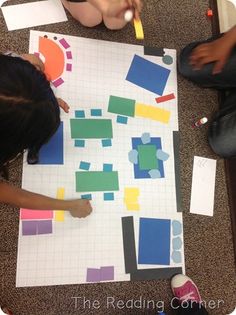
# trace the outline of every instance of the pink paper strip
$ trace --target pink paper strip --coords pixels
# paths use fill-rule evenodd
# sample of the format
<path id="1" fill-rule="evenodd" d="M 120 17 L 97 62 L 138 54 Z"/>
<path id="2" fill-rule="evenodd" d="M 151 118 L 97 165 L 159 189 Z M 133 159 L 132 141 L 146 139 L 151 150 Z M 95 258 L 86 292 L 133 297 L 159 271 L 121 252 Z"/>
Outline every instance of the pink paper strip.
<path id="1" fill-rule="evenodd" d="M 70 47 L 70 46 L 67 41 L 63 38 L 59 40 L 59 41 L 64 48 L 66 49 Z"/>
<path id="2" fill-rule="evenodd" d="M 66 71 L 72 71 L 72 64 L 68 64 L 67 62 L 66 67 Z"/>
<path id="3" fill-rule="evenodd" d="M 72 52 L 70 51 L 66 51 L 67 60 L 68 59 L 72 59 Z"/>
<path id="4" fill-rule="evenodd" d="M 61 78 L 60 78 L 56 80 L 51 83 L 56 87 L 57 87 L 64 83 L 64 80 Z"/>
<path id="5" fill-rule="evenodd" d="M 21 209 L 20 212 L 20 218 L 21 220 L 25 220 L 30 219 L 28 220 L 37 219 L 52 219 L 53 217 L 53 211 L 49 210 L 37 210 Z"/>

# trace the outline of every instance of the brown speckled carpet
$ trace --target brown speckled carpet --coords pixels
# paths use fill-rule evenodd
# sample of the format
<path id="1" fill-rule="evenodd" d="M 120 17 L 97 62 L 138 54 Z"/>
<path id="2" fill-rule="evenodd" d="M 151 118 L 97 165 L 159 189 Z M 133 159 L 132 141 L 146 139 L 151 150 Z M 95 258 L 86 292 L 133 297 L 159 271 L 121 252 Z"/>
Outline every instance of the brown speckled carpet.
<path id="1" fill-rule="evenodd" d="M 186 268 L 187 273 L 198 284 L 203 300 L 219 302 L 220 307 L 212 308 L 213 304 L 208 307 L 209 314 L 218 315 L 225 315 L 231 313 L 236 304 L 236 278 L 231 226 L 224 167 L 224 161 L 218 158 L 211 152 L 206 140 L 207 126 L 199 129 L 192 129 L 191 124 L 193 118 L 206 116 L 210 118 L 218 106 L 217 95 L 216 91 L 201 89 L 179 76 L 178 78 L 179 100 L 178 98 L 181 141 L 180 153 L 181 157 L 181 177 L 183 201 Z M 124 309 L 106 307 L 107 296 L 114 297 L 116 301 L 120 300 L 127 301 L 131 299 L 153 300 L 160 304 L 164 301 L 168 315 L 172 314 L 169 304 L 172 297 L 168 281 L 129 282 L 86 285 L 74 285 L 47 287 L 23 288 L 15 288 L 18 229 L 18 209 L 1 205 L 0 224 L 0 266 L 1 288 L 0 303 L 12 309 L 15 315 L 45 315 L 94 314 L 156 314 L 155 310 L 146 308 Z M 179 51 L 183 46 L 191 41 L 204 39 L 211 36 L 211 22 L 206 18 L 205 13 L 208 6 L 208 1 L 202 0 L 146 0 L 142 16 L 145 33 L 145 45 L 152 46 L 174 48 Z M 218 159 L 217 168 L 214 218 L 189 214 L 189 209 L 193 159 L 194 155 Z M 134 31 L 131 25 L 118 32 L 107 31 L 102 25 L 92 30 L 84 28 L 69 17 L 68 22 L 34 28 L 39 30 L 125 43 L 137 44 L 134 35 Z M 29 29 L 17 31 L 8 32 L 1 13 L 0 22 L 1 51 L 11 50 L 21 53 L 28 51 L 29 35 Z M 21 178 L 21 159 L 19 158 L 10 169 L 10 181 L 20 186 Z M 83 309 L 82 302 L 76 307 L 73 297 L 83 297 L 91 301 L 97 300 L 101 303 L 98 309 L 91 307 L 87 303 Z"/>

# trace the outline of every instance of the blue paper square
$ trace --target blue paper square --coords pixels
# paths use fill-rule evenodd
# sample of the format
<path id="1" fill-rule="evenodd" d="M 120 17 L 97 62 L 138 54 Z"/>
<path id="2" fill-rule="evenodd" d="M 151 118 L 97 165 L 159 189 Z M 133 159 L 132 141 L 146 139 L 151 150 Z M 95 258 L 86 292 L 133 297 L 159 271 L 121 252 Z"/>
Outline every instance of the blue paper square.
<path id="1" fill-rule="evenodd" d="M 102 145 L 103 147 L 107 147 L 112 146 L 112 144 L 111 139 L 103 139 L 102 141 Z"/>
<path id="2" fill-rule="evenodd" d="M 134 170 L 134 177 L 137 178 L 151 178 L 149 174 L 149 170 L 140 170 L 139 165 L 140 164 L 133 164 Z M 162 149 L 161 140 L 160 136 L 155 138 L 150 138 L 150 142 L 148 143 L 149 145 L 152 144 L 156 145 L 157 149 Z M 132 138 L 132 149 L 138 150 L 138 145 L 142 145 L 143 143 L 141 138 Z M 161 175 L 161 179 L 165 177 L 164 170 L 163 160 L 158 160 L 157 165 Z"/>
<path id="3" fill-rule="evenodd" d="M 81 199 L 93 200 L 92 199 L 92 195 L 90 194 L 83 194 L 85 195 L 81 195 Z"/>
<path id="4" fill-rule="evenodd" d="M 42 147 L 39 152 L 39 160 L 38 164 L 53 164 L 57 165 L 65 163 L 64 162 L 64 158 L 63 137 L 63 122 L 61 122 L 59 127 L 56 132 L 49 141 L 49 142 L 42 146 Z"/>
<path id="5" fill-rule="evenodd" d="M 82 140 L 76 139 L 74 143 L 75 147 L 85 147 L 85 140 Z"/>
<path id="6" fill-rule="evenodd" d="M 89 170 L 90 166 L 90 163 L 82 161 L 81 160 L 79 168 L 85 170 Z"/>
<path id="7" fill-rule="evenodd" d="M 90 113 L 91 111 L 91 116 L 102 116 L 102 110 L 100 109 L 91 109 Z"/>
<path id="8" fill-rule="evenodd" d="M 104 193 L 104 200 L 106 201 L 110 201 L 114 200 L 114 193 L 110 192 L 112 193 Z"/>
<path id="9" fill-rule="evenodd" d="M 113 169 L 113 165 L 111 164 L 103 164 L 103 171 L 106 172 L 111 172 Z"/>
<path id="10" fill-rule="evenodd" d="M 170 70 L 152 62 L 137 55 L 135 55 L 133 59 L 129 70 L 126 79 L 127 80 L 134 84 L 154 93 L 160 95 L 162 95 L 164 91 L 170 72 Z"/>
<path id="11" fill-rule="evenodd" d="M 139 243 L 138 264 L 151 264 L 166 265 L 170 265 L 170 230 L 171 220 L 163 219 L 141 218 L 140 217 L 139 239 Z"/>
<path id="12" fill-rule="evenodd" d="M 83 110 L 75 110 L 75 117 L 78 118 L 85 118 L 85 111 Z"/>
<path id="13" fill-rule="evenodd" d="M 123 124 L 127 124 L 128 118 L 128 117 L 123 116 L 119 116 L 118 114 L 116 122 L 119 123 Z"/>

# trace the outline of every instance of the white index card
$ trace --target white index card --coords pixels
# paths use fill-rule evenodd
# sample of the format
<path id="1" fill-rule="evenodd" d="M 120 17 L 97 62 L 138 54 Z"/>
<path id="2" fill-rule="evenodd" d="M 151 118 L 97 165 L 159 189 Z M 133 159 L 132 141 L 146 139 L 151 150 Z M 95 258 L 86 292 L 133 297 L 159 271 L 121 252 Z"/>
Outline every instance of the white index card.
<path id="1" fill-rule="evenodd" d="M 236 7 L 236 0 L 227 0 L 230 2 Z"/>
<path id="2" fill-rule="evenodd" d="M 191 198 L 190 209 L 190 213 L 213 216 L 214 202 L 215 181 L 216 169 L 216 160 L 197 156 L 195 156 L 194 159 L 193 172 L 192 183 Z"/>
<path id="3" fill-rule="evenodd" d="M 41 25 L 43 25 L 60 22 L 67 21 L 67 17 L 64 9 L 62 4 L 60 0 L 47 0 L 45 1 L 40 1 L 29 3 L 8 6 L 2 7 L 2 11 L 9 31 L 14 30 L 26 28 Z"/>

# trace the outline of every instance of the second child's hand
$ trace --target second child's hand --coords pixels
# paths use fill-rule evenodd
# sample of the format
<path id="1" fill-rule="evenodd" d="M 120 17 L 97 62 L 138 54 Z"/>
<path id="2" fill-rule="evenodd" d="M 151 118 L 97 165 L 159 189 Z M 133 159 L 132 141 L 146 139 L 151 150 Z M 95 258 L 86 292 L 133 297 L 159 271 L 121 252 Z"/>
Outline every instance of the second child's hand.
<path id="1" fill-rule="evenodd" d="M 134 17 L 135 19 L 139 19 L 140 18 L 140 14 L 142 7 L 142 1 L 140 0 L 127 0 L 128 2 L 128 4 L 130 8 L 133 12 L 134 13 Z"/>

